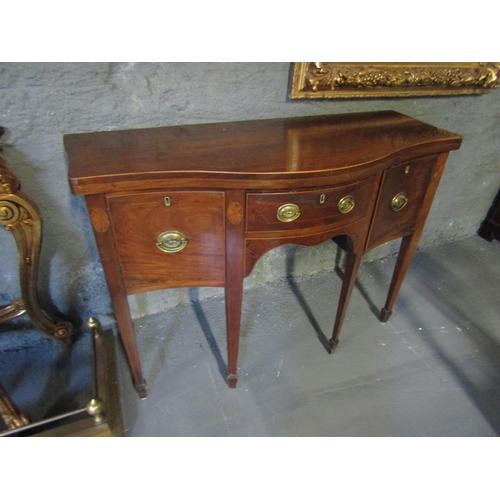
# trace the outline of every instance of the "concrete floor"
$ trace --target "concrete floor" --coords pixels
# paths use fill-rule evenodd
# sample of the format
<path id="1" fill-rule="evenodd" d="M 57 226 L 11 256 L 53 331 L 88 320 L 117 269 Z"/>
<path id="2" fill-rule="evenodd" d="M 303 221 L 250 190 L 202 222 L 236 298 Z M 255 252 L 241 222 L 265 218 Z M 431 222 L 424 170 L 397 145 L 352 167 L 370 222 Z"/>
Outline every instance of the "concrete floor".
<path id="1" fill-rule="evenodd" d="M 487 242 L 476 236 L 458 242 L 417 252 L 389 323 L 378 322 L 378 309 L 383 306 L 395 259 L 389 258 L 362 265 L 336 352 L 330 356 L 323 347 L 332 330 L 340 279 L 334 272 L 327 272 L 250 289 L 244 295 L 238 388 L 229 390 L 225 382 L 226 358 L 224 302 L 223 295 L 197 302 L 197 290 L 191 290 L 192 305 L 177 307 L 135 322 L 139 346 L 149 390 L 148 399 L 139 400 L 134 393 L 125 361 L 121 356 L 119 372 L 126 432 L 127 436 L 496 436 L 500 434 L 500 241 Z"/>
<path id="2" fill-rule="evenodd" d="M 148 399 L 138 400 L 118 341 L 119 378 L 126 435 L 131 436 L 496 436 L 500 434 L 500 244 L 476 237 L 417 252 L 389 323 L 378 322 L 378 309 L 383 305 L 396 257 L 363 263 L 335 354 L 329 356 L 324 347 L 332 329 L 341 280 L 333 270 L 250 289 L 244 294 L 238 387 L 230 390 L 225 383 L 226 354 L 224 296 L 200 300 L 196 289 L 190 290 L 192 304 L 171 308 L 136 322 L 138 344 L 149 389 Z M 84 407 L 92 396 L 91 343 L 83 325 L 70 348 L 64 348 L 33 329 L 24 316 L 0 327 L 0 382 L 32 422 Z M 293 252 L 287 267 L 293 269 Z"/>
<path id="3" fill-rule="evenodd" d="M 84 407 L 93 396 L 92 347 L 89 334 L 84 327 L 77 329 L 74 343 L 66 347 L 35 329 L 25 314 L 24 316 L 0 325 L 0 382 L 16 405 L 26 416 L 33 423 Z M 0 418 L 0 432 L 7 430 Z"/>

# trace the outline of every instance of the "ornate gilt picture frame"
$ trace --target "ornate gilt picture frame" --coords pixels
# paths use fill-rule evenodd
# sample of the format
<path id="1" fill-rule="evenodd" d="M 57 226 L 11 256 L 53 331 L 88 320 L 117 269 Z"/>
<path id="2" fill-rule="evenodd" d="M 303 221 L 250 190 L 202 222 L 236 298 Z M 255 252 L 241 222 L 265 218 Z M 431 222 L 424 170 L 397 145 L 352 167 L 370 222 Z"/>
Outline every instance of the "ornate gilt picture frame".
<path id="1" fill-rule="evenodd" d="M 483 94 L 500 86 L 500 62 L 480 63 L 362 63 L 318 62 L 294 62 L 293 67 L 290 94 L 290 99 L 361 98 L 425 96 L 464 95 Z"/>

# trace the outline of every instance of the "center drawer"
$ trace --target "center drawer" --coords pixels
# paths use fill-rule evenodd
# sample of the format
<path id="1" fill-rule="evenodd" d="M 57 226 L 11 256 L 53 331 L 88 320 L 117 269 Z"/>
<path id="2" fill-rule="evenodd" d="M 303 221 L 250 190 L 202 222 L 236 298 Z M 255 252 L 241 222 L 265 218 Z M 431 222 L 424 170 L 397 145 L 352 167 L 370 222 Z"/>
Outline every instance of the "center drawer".
<path id="1" fill-rule="evenodd" d="M 341 225 L 352 222 L 365 216 L 369 207 L 375 177 L 371 177 L 362 181 L 326 189 L 301 190 L 271 193 L 247 193 L 247 208 L 246 231 L 285 231 L 337 224 Z"/>

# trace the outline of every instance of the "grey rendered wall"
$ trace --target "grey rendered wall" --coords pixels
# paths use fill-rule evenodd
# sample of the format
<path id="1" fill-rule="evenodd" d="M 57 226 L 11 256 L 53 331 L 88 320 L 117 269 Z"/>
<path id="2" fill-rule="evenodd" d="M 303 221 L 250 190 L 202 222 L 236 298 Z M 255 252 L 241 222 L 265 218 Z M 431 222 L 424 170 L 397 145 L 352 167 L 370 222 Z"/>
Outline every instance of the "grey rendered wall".
<path id="1" fill-rule="evenodd" d="M 67 166 L 62 140 L 63 134 L 80 132 L 292 116 L 393 109 L 465 136 L 462 148 L 457 152 L 452 152 L 420 245 L 432 246 L 474 235 L 500 185 L 500 145 L 498 139 L 500 120 L 500 89 L 482 96 L 426 98 L 315 101 L 289 101 L 287 97 L 290 63 L 1 63 L 0 68 L 0 123 L 7 131 L 1 142 L 7 160 L 21 179 L 23 189 L 40 206 L 44 219 L 43 242 L 39 287 L 45 306 L 52 304 L 65 315 L 77 322 L 95 314 L 105 322 L 111 319 L 111 308 L 92 234 L 82 198 L 71 195 L 67 181 Z M 282 278 L 288 273 L 299 276 L 335 266 L 335 247 L 330 241 L 314 248 L 287 247 L 274 250 L 261 259 L 245 286 L 251 286 Z M 2 256 L 0 263 L 0 305 L 8 302 L 18 295 L 17 254 L 10 235 L 2 230 L 0 237 Z M 187 290 L 171 290 L 138 296 L 131 299 L 134 316 L 151 313 L 191 298 Z M 392 242 L 373 251 L 366 259 L 381 258 L 398 249 Z M 200 291 L 200 298 L 221 291 L 206 288 Z"/>

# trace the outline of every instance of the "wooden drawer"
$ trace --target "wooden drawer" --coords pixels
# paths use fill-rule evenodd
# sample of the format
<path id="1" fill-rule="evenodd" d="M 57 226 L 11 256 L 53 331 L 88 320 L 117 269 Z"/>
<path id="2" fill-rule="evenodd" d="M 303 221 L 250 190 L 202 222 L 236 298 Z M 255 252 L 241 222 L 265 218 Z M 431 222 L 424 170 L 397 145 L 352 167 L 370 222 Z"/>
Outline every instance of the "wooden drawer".
<path id="1" fill-rule="evenodd" d="M 225 279 L 225 252 L 224 193 L 207 191 L 163 191 L 107 197 L 115 238 L 125 284 L 129 294 L 150 290 L 172 287 L 205 286 L 223 286 Z"/>
<path id="2" fill-rule="evenodd" d="M 247 210 L 246 227 L 247 231 L 286 231 L 338 224 L 341 225 L 353 222 L 365 216 L 368 209 L 375 177 L 371 177 L 362 181 L 332 188 L 274 193 L 247 193 Z"/>
<path id="3" fill-rule="evenodd" d="M 436 162 L 436 157 L 429 157 L 393 166 L 384 172 L 368 243 L 367 248 L 371 248 L 384 242 L 404 236 L 412 232 L 416 221 L 429 183 L 432 178 Z"/>

